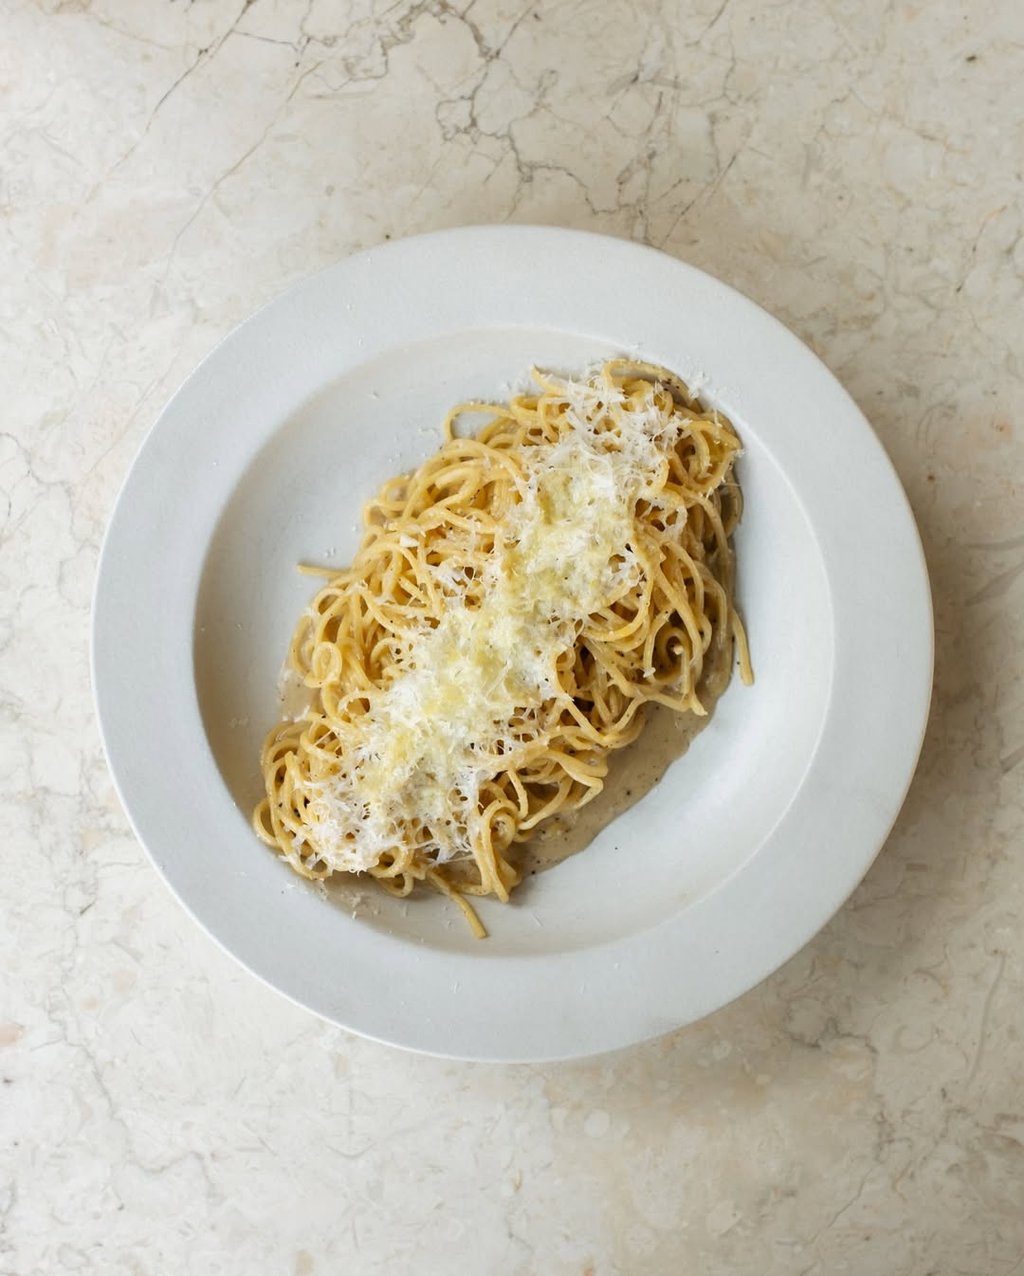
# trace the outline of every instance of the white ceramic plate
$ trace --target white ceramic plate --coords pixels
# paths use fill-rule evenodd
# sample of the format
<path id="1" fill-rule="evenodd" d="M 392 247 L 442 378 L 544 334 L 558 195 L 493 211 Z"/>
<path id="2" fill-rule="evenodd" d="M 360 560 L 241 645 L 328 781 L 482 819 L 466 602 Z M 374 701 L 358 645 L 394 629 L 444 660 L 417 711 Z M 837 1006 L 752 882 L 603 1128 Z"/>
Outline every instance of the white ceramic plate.
<path id="1" fill-rule="evenodd" d="M 932 627 L 926 569 L 913 520 L 897 477 L 861 413 L 821 363 L 781 325 L 729 287 L 678 261 L 630 243 L 560 229 L 495 227 L 458 230 L 391 243 L 343 261 L 285 294 L 231 334 L 182 387 L 154 426 L 123 488 L 103 549 L 94 608 L 94 679 L 102 733 L 119 792 L 137 834 L 184 907 L 234 956 L 278 990 L 336 1023 L 382 1041 L 437 1054 L 476 1059 L 531 1060 L 588 1055 L 652 1037 L 711 1012 L 767 976 L 824 925 L 865 873 L 897 816 L 919 753 L 931 691 Z M 572 371 L 613 353 L 635 354 L 678 371 L 732 418 L 746 446 L 740 472 L 747 508 L 737 540 L 741 597 L 758 679 L 750 690 L 733 681 L 707 730 L 653 791 L 583 852 L 524 886 L 512 905 L 482 904 L 491 939 L 478 943 L 442 897 L 394 901 L 372 886 L 356 916 L 318 895 L 254 838 L 247 815 L 260 790 L 257 760 L 261 737 L 278 716 L 275 685 L 292 626 L 316 585 L 293 570 L 300 559 L 345 563 L 356 545 L 360 507 L 382 480 L 435 450 L 443 411 L 461 398 L 506 396 L 533 364 Z"/>

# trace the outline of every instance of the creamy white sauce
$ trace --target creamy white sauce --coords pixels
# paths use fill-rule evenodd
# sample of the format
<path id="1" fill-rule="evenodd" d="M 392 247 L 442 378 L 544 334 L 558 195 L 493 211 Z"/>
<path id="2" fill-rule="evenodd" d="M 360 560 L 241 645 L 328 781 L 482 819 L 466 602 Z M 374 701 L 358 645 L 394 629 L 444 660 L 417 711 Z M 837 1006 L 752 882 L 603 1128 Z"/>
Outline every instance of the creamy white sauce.
<path id="1" fill-rule="evenodd" d="M 611 755 L 605 785 L 598 797 L 579 810 L 557 815 L 544 822 L 529 841 L 513 846 L 507 856 L 525 876 L 548 869 L 587 847 L 606 826 L 637 803 L 661 780 L 669 766 L 686 752 L 694 740 L 709 724 L 717 701 L 729 683 L 733 657 L 733 644 L 725 641 L 706 662 L 700 686 L 700 699 L 709 712 L 703 717 L 690 713 L 679 713 L 665 706 L 654 704 L 647 706 L 643 731 L 633 743 Z"/>

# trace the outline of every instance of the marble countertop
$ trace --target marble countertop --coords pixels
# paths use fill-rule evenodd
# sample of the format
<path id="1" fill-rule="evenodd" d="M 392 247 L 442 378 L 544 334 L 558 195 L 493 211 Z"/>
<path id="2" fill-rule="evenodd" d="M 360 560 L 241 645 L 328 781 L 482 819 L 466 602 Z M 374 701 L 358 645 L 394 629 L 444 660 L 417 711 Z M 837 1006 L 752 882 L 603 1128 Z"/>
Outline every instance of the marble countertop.
<path id="1" fill-rule="evenodd" d="M 153 1274 L 490 1273 L 597 1276 L 692 1272 L 753 1276 L 1005 1276 L 1024 1271 L 1024 534 L 1022 414 L 1024 11 L 1015 0 L 762 3 L 757 0 L 544 0 L 540 2 L 368 0 L 4 0 L 0 46 L 0 348 L 5 382 L 0 450 L 0 770 L 6 795 L 0 940 L 0 1272 Z M 811 944 L 765 984 L 700 1025 L 612 1057 L 559 1066 L 472 1066 L 415 1057 L 351 1037 L 296 1009 L 235 966 L 173 903 L 130 832 L 105 769 L 92 712 L 88 659 L 90 595 L 98 547 L 117 490 L 141 438 L 178 382 L 232 325 L 291 282 L 357 248 L 423 229 L 494 220 L 565 224 L 643 240 L 715 273 L 776 313 L 825 359 L 869 415 L 895 462 L 920 522 L 934 584 L 938 648 L 934 710 L 919 772 L 890 842 L 848 905 Z"/>

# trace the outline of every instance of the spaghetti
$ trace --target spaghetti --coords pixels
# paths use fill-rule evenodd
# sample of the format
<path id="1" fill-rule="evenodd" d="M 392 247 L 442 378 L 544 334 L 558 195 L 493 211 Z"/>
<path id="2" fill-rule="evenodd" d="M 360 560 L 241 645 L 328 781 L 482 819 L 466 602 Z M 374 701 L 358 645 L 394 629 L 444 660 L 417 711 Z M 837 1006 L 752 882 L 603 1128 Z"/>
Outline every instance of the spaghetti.
<path id="1" fill-rule="evenodd" d="M 730 537 L 742 508 L 732 469 L 741 444 L 727 419 L 701 406 L 675 375 L 650 365 L 618 359 L 576 382 L 534 373 L 536 389 L 503 405 L 460 404 L 446 419 L 444 445 L 414 472 L 389 480 L 365 510 L 365 536 L 351 567 L 331 576 L 297 624 L 288 661 L 311 695 L 303 717 L 279 723 L 265 739 L 261 759 L 266 795 L 253 814 L 256 832 L 305 878 L 367 872 L 399 896 L 423 880 L 458 901 L 478 934 L 485 933 L 464 895 L 492 895 L 504 901 L 520 879 L 511 850 L 550 816 L 580 808 L 602 789 L 611 753 L 637 738 L 649 703 L 703 716 L 701 670 L 735 641 L 744 682 L 752 680 L 746 639 L 732 599 L 734 569 Z M 455 426 L 472 413 L 489 418 L 475 436 L 460 436 Z"/>

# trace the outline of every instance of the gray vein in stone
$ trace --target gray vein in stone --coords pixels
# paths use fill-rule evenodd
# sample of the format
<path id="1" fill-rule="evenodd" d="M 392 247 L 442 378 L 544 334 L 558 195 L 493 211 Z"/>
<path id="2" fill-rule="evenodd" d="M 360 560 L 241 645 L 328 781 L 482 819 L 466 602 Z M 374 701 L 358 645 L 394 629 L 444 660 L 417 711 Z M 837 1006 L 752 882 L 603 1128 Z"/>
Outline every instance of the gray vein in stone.
<path id="1" fill-rule="evenodd" d="M 147 137 L 161 110 L 166 103 L 202 63 L 213 59 L 227 40 L 234 32 L 256 0 L 243 0 L 242 8 L 226 31 L 210 47 L 199 49 L 194 59 L 176 78 L 160 97 L 150 112 L 142 132 L 126 151 L 107 172 L 94 189 L 90 196 L 116 173 L 131 157 Z"/>
<path id="2" fill-rule="evenodd" d="M 322 61 L 318 61 L 302 72 L 257 138 L 207 189 L 192 212 L 176 234 L 166 257 L 164 270 L 160 281 L 162 286 L 167 278 L 181 240 L 222 186 L 236 174 L 266 141 L 304 81 L 322 65 Z"/>
<path id="3" fill-rule="evenodd" d="M 987 1038 L 992 1005 L 997 990 L 1004 975 L 1006 966 L 1006 953 L 999 953 L 997 960 L 996 971 L 985 997 L 980 1018 L 976 1048 L 964 1084 L 964 1090 L 969 1090 L 981 1065 Z"/>
<path id="4" fill-rule="evenodd" d="M 1024 559 L 1022 561 L 999 573 L 978 590 L 966 598 L 965 605 L 970 606 L 993 601 L 1002 598 L 1024 571 Z"/>

